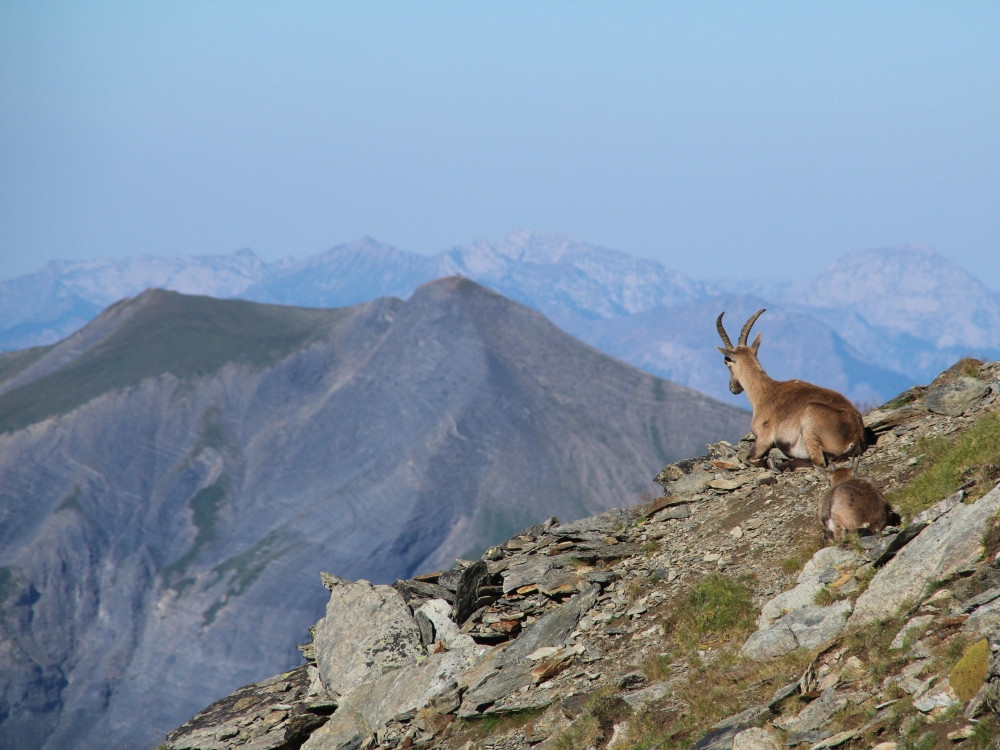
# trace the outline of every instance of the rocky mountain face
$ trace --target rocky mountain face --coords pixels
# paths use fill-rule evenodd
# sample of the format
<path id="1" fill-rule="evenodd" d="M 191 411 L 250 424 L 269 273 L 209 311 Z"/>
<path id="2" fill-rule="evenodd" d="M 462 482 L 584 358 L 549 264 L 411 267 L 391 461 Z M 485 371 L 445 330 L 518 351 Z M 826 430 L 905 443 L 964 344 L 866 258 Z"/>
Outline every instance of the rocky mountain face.
<path id="1" fill-rule="evenodd" d="M 80 331 L 56 345 L 0 354 L 0 747 L 30 748 L 144 747 L 221 694 L 298 663 L 296 647 L 322 612 L 326 593 L 314 584 L 322 570 L 382 583 L 447 566 L 554 514 L 570 520 L 636 501 L 662 463 L 695 453 L 707 442 L 743 434 L 749 414 L 636 370 L 572 339 L 537 313 L 463 278 L 448 278 L 422 286 L 406 301 L 390 297 L 340 309 L 293 308 L 151 290 L 114 304 Z"/>
<path id="2" fill-rule="evenodd" d="M 340 307 L 389 295 L 407 298 L 421 283 L 454 274 L 463 275 L 542 312 L 570 334 L 647 371 L 733 403 L 715 361 L 705 362 L 703 340 L 694 359 L 682 356 L 694 331 L 710 339 L 716 315 L 724 309 L 735 322 L 736 310 L 769 309 L 774 324 L 783 316 L 794 328 L 774 326 L 766 366 L 843 391 L 857 402 L 879 402 L 917 382 L 925 382 L 960 356 L 1000 357 L 1000 302 L 995 294 L 942 256 L 914 247 L 850 253 L 835 260 L 826 272 L 794 284 L 746 279 L 711 283 L 689 279 L 654 262 L 556 235 L 518 232 L 495 243 L 479 242 L 429 256 L 406 253 L 366 238 L 305 259 L 266 265 L 247 251 L 217 258 L 189 258 L 186 272 L 181 258 L 51 264 L 37 274 L 0 283 L 0 348 L 12 349 L 50 342 L 68 334 L 110 303 L 154 285 L 183 292 L 303 306 Z M 772 345 L 797 336 L 797 347 L 786 352 Z"/>
<path id="3" fill-rule="evenodd" d="M 276 749 L 333 750 L 474 750 L 695 748 L 699 750 L 777 750 L 781 748 L 993 748 L 1000 733 L 1000 516 L 1000 364 L 963 361 L 926 387 L 913 388 L 865 417 L 879 439 L 862 457 L 859 472 L 889 496 L 904 518 L 902 526 L 823 547 L 815 508 L 828 483 L 812 471 L 777 473 L 745 465 L 748 442 L 708 444 L 709 453 L 670 464 L 656 478 L 665 490 L 660 498 L 563 524 L 555 518 L 525 529 L 475 560 L 385 586 L 323 574 L 328 606 L 303 647 L 303 665 L 241 689 L 205 709 L 165 737 L 170 750 Z"/>

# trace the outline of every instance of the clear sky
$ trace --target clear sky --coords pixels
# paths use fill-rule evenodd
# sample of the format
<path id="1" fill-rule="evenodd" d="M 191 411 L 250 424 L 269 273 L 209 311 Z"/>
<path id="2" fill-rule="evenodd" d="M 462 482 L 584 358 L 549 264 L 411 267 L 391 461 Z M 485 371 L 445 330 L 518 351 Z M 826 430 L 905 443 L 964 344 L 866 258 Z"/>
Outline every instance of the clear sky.
<path id="1" fill-rule="evenodd" d="M 915 244 L 932 247 L 1000 291 L 1000 3 L 955 1 L 625 2 L 550 1 L 338 2 L 4 0 L 0 5 L 0 279 L 35 271 L 49 259 L 174 253 L 215 255 L 249 247 L 265 260 L 311 255 L 366 235 L 412 252 L 430 253 L 523 229 L 554 232 L 651 259 L 699 279 L 726 275 L 798 279 L 825 268 L 838 254 L 865 248 Z"/>

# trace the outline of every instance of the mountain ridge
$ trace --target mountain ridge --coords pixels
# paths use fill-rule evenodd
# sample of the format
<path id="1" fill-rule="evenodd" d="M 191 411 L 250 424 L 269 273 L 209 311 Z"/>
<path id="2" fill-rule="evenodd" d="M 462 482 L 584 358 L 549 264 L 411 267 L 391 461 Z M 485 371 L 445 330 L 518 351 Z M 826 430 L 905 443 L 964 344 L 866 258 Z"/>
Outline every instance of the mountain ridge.
<path id="1" fill-rule="evenodd" d="M 538 310 L 566 331 L 593 345 L 604 346 L 595 330 L 617 330 L 611 339 L 645 340 L 629 349 L 618 344 L 613 354 L 652 373 L 698 389 L 718 399 L 741 405 L 712 374 L 717 368 L 700 360 L 697 366 L 670 355 L 680 331 L 670 327 L 667 316 L 656 326 L 644 314 L 663 307 L 689 319 L 710 298 L 758 296 L 764 307 L 809 319 L 808 326 L 829 328 L 801 351 L 806 360 L 838 360 L 835 370 L 848 379 L 846 387 L 819 367 L 809 376 L 820 384 L 844 390 L 854 400 L 884 400 L 900 390 L 901 377 L 908 386 L 929 378 L 960 357 L 971 355 L 989 359 L 1000 355 L 1000 304 L 987 288 L 945 258 L 924 247 L 855 251 L 834 260 L 829 268 L 811 279 L 784 283 L 738 280 L 698 281 L 669 270 L 657 261 L 645 260 L 562 236 L 522 231 L 490 243 L 483 240 L 428 256 L 406 253 L 367 237 L 303 259 L 263 265 L 250 251 L 189 259 L 190 271 L 185 277 L 176 258 L 156 276 L 138 260 L 118 261 L 110 278 L 101 275 L 110 262 L 58 266 L 61 276 L 54 270 L 0 283 L 0 348 L 34 346 L 66 335 L 119 297 L 133 295 L 146 286 L 174 286 L 177 291 L 291 304 L 336 307 L 389 295 L 406 299 L 420 284 L 458 272 Z M 699 330 L 712 330 L 714 315 L 691 324 Z M 791 362 L 778 362 L 776 367 L 794 370 Z M 131 274 L 131 287 L 122 283 Z"/>

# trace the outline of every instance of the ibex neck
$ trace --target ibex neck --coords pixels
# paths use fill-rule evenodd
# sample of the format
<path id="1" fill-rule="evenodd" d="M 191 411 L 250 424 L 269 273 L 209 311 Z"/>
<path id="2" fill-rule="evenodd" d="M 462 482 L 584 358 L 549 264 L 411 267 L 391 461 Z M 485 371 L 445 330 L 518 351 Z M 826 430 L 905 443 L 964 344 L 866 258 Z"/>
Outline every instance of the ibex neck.
<path id="1" fill-rule="evenodd" d="M 757 360 L 748 358 L 740 374 L 740 382 L 743 387 L 749 401 L 754 405 L 769 390 L 776 381 L 769 377 Z"/>

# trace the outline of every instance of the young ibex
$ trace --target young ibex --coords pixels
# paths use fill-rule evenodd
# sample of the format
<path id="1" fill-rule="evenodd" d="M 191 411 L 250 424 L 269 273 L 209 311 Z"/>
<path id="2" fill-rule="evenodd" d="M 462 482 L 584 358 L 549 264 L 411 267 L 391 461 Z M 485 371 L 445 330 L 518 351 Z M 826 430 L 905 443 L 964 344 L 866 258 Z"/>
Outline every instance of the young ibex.
<path id="1" fill-rule="evenodd" d="M 755 441 L 747 457 L 751 465 L 765 466 L 767 454 L 775 446 L 791 459 L 779 466 L 779 471 L 799 465 L 827 466 L 829 461 L 858 456 L 866 449 L 873 436 L 866 429 L 860 412 L 840 393 L 799 380 L 777 381 L 769 377 L 760 364 L 757 354 L 761 341 L 760 332 L 749 346 L 747 340 L 751 327 L 765 310 L 761 309 L 752 316 L 742 328 L 737 346 L 733 346 L 723 326 L 721 313 L 717 320 L 717 329 L 726 347 L 718 347 L 730 371 L 730 391 L 737 395 L 745 390 L 753 411 L 751 426 Z"/>
<path id="2" fill-rule="evenodd" d="M 874 533 L 880 532 L 887 526 L 900 524 L 901 520 L 875 486 L 868 481 L 855 476 L 853 468 L 836 468 L 828 472 L 830 489 L 818 502 L 818 517 L 823 530 L 825 540 L 840 543 L 847 531 L 867 530 Z"/>

